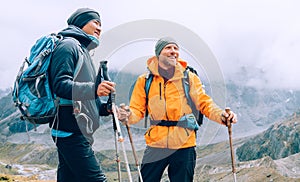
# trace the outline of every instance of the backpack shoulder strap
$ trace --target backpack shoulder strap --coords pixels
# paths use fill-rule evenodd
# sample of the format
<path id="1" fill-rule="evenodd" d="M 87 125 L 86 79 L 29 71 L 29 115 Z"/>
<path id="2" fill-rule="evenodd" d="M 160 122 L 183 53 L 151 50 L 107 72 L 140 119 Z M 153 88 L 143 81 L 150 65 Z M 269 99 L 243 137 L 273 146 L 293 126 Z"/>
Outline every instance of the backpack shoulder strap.
<path id="1" fill-rule="evenodd" d="M 145 79 L 145 88 L 144 86 L 146 96 L 145 109 L 146 110 L 145 113 L 145 121 L 144 125 L 146 129 L 147 127 L 147 123 L 148 113 L 149 115 L 148 111 L 147 106 L 148 108 L 148 102 L 149 98 L 148 97 L 151 84 L 153 80 L 153 76 L 154 77 L 152 73 L 149 71 L 146 76 Z"/>
<path id="2" fill-rule="evenodd" d="M 75 69 L 74 74 L 74 78 L 76 78 L 77 77 L 80 70 L 82 66 L 84 61 L 83 58 L 83 53 L 84 53 L 81 43 L 76 39 L 72 37 L 63 37 L 63 39 L 70 39 L 75 42 L 75 43 L 78 48 L 79 56 L 78 54 L 78 59 Z"/>
<path id="3" fill-rule="evenodd" d="M 80 43 L 77 39 L 73 38 L 69 38 L 75 41 L 73 42 L 76 42 L 76 44 L 78 48 L 79 55 L 78 56 L 78 60 L 75 68 L 74 75 L 74 80 L 78 75 L 80 70 L 84 62 L 83 57 L 83 49 Z M 72 105 L 74 101 L 66 99 L 63 98 L 59 98 L 59 104 L 62 105 Z"/>
<path id="4" fill-rule="evenodd" d="M 145 78 L 145 86 L 146 100 L 146 106 L 148 103 L 148 97 L 151 84 L 153 80 L 153 75 L 150 71 L 149 74 L 148 72 Z"/>
<path id="5" fill-rule="evenodd" d="M 192 101 L 189 94 L 190 90 L 189 74 L 189 70 L 187 68 L 184 72 L 184 76 L 182 80 L 183 87 L 184 89 L 185 95 L 188 101 L 188 103 L 191 107 L 192 103 Z"/>
<path id="6" fill-rule="evenodd" d="M 184 76 L 182 80 L 182 82 L 186 98 L 187 98 L 189 106 L 191 107 L 192 111 L 195 116 L 197 120 L 198 125 L 201 126 L 203 122 L 203 114 L 199 111 L 197 109 L 194 103 L 191 98 L 189 93 L 190 91 L 190 85 L 189 72 L 191 72 L 197 75 L 198 77 L 197 71 L 193 68 L 189 66 L 187 66 L 186 70 L 184 72 Z"/>
<path id="7" fill-rule="evenodd" d="M 76 78 L 77 77 L 82 66 L 84 61 L 83 58 L 83 51 L 81 46 L 80 44 L 79 49 L 78 62 L 77 62 L 74 73 L 74 78 Z"/>
<path id="8" fill-rule="evenodd" d="M 146 95 L 145 98 L 146 98 L 145 103 L 145 110 L 146 108 L 144 116 L 145 120 L 145 128 L 147 128 L 147 124 L 148 112 L 147 105 L 148 107 L 148 98 L 150 87 L 153 79 L 153 75 L 150 71 L 146 74 L 145 79 L 145 87 L 144 85 L 145 95 Z M 131 86 L 129 90 L 129 101 L 131 98 L 131 96 L 136 83 L 136 79 L 135 81 Z"/>

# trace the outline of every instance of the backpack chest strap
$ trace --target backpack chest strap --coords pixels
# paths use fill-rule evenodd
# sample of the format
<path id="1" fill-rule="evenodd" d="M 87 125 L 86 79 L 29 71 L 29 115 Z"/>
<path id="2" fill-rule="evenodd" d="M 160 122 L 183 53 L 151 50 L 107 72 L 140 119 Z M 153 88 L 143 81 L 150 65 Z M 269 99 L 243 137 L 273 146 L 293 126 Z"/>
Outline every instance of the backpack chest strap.
<path id="1" fill-rule="evenodd" d="M 73 101 L 71 100 L 66 99 L 62 98 L 59 98 L 59 105 L 63 106 L 67 106 L 71 105 L 72 106 L 73 105 Z"/>
<path id="2" fill-rule="evenodd" d="M 178 121 L 170 120 L 150 120 L 150 124 L 152 125 L 161 126 L 167 126 L 165 127 L 175 126 L 190 129 L 195 130 L 195 131 L 199 129 L 199 124 L 198 126 L 195 116 L 193 114 L 189 114 L 184 116 Z"/>

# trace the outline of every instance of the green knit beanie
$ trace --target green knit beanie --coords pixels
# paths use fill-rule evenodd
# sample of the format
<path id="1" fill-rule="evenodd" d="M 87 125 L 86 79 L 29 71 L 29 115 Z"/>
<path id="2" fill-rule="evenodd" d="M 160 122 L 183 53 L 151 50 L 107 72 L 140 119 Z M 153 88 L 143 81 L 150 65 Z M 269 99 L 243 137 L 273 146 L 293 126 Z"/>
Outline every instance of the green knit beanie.
<path id="1" fill-rule="evenodd" d="M 158 57 L 160 54 L 162 50 L 166 45 L 171 44 L 177 44 L 175 45 L 179 47 L 175 40 L 173 38 L 169 37 L 162 37 L 164 38 L 160 38 L 157 42 L 155 46 L 155 55 Z"/>

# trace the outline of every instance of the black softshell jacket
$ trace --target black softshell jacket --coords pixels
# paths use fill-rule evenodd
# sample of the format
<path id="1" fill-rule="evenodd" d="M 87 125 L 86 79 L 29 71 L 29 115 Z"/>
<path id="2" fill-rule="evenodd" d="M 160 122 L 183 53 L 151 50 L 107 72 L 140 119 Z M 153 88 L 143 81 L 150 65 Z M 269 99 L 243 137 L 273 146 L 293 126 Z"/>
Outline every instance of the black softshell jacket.
<path id="1" fill-rule="evenodd" d="M 109 114 L 106 109 L 106 104 L 102 104 L 100 100 L 96 95 L 96 88 L 95 83 L 97 71 L 96 71 L 89 53 L 90 50 L 96 48 L 96 47 L 86 33 L 74 26 L 70 26 L 57 34 L 63 35 L 63 40 L 58 45 L 54 52 L 49 71 L 49 80 L 53 91 L 58 97 L 74 101 L 80 101 L 81 105 L 81 111 L 87 118 L 76 119 L 74 115 L 73 106 L 60 106 L 59 109 L 58 117 L 55 121 L 53 128 L 59 130 L 75 133 L 82 133 L 91 137 L 92 134 L 99 126 L 100 116 L 106 116 Z M 83 62 L 80 67 L 76 77 L 74 79 L 76 66 L 80 57 L 80 53 L 83 57 Z M 87 127 L 85 119 L 92 121 L 92 133 L 88 132 L 86 127 Z M 52 126 L 53 122 L 49 124 Z"/>

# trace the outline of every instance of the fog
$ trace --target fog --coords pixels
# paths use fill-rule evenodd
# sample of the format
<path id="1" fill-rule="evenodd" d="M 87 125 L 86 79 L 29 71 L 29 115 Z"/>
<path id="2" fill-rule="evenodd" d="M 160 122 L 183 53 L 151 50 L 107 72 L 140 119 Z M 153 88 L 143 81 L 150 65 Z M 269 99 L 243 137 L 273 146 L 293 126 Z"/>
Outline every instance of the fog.
<path id="1" fill-rule="evenodd" d="M 300 2 L 293 0 L 251 0 L 242 1 L 234 0 L 212 1 L 205 0 L 197 1 L 139 1 L 135 0 L 121 1 L 87 0 L 83 1 L 79 0 L 70 1 L 37 1 L 31 0 L 27 1 L 13 0 L 4 2 L 0 8 L 0 17 L 2 41 L 0 43 L 1 50 L 0 69 L 0 89 L 12 87 L 16 75 L 24 57 L 28 56 L 30 48 L 39 37 L 52 32 L 56 32 L 66 27 L 66 21 L 72 12 L 81 7 L 89 7 L 100 11 L 103 28 L 103 36 L 110 31 L 121 25 L 135 21 L 152 19 L 172 22 L 184 27 L 197 35 L 212 53 L 217 61 L 224 77 L 251 86 L 290 89 L 300 89 L 300 76 L 298 72 L 300 56 L 299 50 L 300 46 L 300 14 L 298 10 Z M 154 27 L 146 31 L 153 31 L 153 35 L 146 41 L 135 44 L 134 40 L 130 41 L 131 46 L 127 47 L 126 53 L 132 55 L 126 62 L 111 61 L 111 66 L 122 68 L 127 63 L 139 57 L 154 55 L 153 48 L 157 37 L 155 33 L 159 32 L 160 27 Z M 114 55 L 119 55 L 124 51 L 116 46 Z M 175 38 L 180 40 L 189 35 L 183 33 Z M 110 37 L 112 42 L 123 33 L 119 31 L 115 37 Z M 98 49 L 104 48 L 109 45 L 103 43 Z M 142 50 L 138 51 L 133 47 L 135 46 Z M 142 27 L 138 27 L 141 31 L 145 31 Z M 181 47 L 188 47 L 186 43 Z"/>

